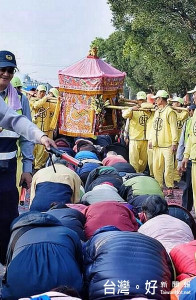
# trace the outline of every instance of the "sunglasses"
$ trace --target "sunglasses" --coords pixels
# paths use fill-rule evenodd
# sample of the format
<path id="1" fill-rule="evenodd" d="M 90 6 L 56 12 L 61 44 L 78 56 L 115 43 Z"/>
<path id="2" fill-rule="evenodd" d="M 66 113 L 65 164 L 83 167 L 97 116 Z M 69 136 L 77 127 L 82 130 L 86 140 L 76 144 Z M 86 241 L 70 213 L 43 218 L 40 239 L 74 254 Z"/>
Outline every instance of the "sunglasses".
<path id="1" fill-rule="evenodd" d="M 14 67 L 2 67 L 1 69 L 0 67 L 0 72 L 3 73 L 8 72 L 10 74 L 14 74 L 16 70 L 15 69 Z"/>

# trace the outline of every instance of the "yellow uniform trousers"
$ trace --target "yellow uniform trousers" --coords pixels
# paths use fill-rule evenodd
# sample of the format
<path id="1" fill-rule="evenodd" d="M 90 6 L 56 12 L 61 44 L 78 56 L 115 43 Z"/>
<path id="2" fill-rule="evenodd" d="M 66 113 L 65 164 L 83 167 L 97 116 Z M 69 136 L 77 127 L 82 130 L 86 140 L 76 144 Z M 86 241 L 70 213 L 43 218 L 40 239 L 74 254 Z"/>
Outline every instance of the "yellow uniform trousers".
<path id="1" fill-rule="evenodd" d="M 150 176 L 154 176 L 153 169 L 153 149 L 148 149 L 150 148 L 147 149 L 148 163 L 150 174 Z"/>
<path id="2" fill-rule="evenodd" d="M 44 146 L 39 144 L 36 144 L 34 148 L 34 169 L 36 169 L 37 170 L 42 168 L 43 167 L 44 167 L 49 155 L 48 155 L 47 151 L 46 151 Z M 50 138 L 54 137 L 53 136 L 53 131 L 48 131 L 50 132 L 43 132 Z"/>
<path id="3" fill-rule="evenodd" d="M 137 173 L 144 172 L 145 169 L 147 164 L 147 151 L 148 141 L 144 140 L 139 141 L 131 140 L 129 142 L 129 163 L 133 166 Z"/>
<path id="4" fill-rule="evenodd" d="M 165 183 L 167 188 L 173 188 L 174 186 L 174 155 L 171 150 L 171 147 L 165 148 L 153 147 L 153 169 L 154 177 L 158 182 L 159 183 L 161 188 L 163 187 L 163 174 L 164 176 Z"/>
<path id="5" fill-rule="evenodd" d="M 192 160 L 192 182 L 193 198 L 193 203 L 195 211 L 196 214 L 196 162 L 193 162 Z"/>

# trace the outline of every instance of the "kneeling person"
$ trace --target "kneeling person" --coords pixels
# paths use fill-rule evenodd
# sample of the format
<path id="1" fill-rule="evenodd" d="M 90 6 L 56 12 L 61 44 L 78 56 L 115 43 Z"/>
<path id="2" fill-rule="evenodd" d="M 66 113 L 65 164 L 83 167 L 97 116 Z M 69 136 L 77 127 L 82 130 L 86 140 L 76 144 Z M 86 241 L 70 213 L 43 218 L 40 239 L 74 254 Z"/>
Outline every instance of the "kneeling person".
<path id="1" fill-rule="evenodd" d="M 31 189 L 30 202 L 31 205 L 30 208 L 31 211 L 47 211 L 50 207 L 53 202 L 60 203 L 77 203 L 80 199 L 80 189 L 81 181 L 78 175 L 73 171 L 65 166 L 66 162 L 56 157 L 54 161 L 55 165 L 55 173 L 53 166 L 46 167 L 38 171 L 33 177 Z"/>

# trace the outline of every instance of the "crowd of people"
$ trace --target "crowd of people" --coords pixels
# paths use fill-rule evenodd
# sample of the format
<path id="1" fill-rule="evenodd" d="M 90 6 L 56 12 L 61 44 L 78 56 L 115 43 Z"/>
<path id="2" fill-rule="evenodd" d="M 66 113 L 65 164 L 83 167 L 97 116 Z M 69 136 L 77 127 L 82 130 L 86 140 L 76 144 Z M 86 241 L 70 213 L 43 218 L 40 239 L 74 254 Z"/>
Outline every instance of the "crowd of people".
<path id="1" fill-rule="evenodd" d="M 8 51 L 0 51 L 0 97 L 1 108 L 0 117 L 1 132 L 0 171 L 1 180 L 0 189 L 1 208 L 0 262 L 6 267 L 2 285 L 2 298 L 11 300 L 22 299 L 129 299 L 194 299 L 196 294 L 196 278 L 195 253 L 196 224 L 191 210 L 196 207 L 196 184 L 194 178 L 196 167 L 195 149 L 196 99 L 196 88 L 189 93 L 193 95 L 193 103 L 185 107 L 183 98 L 179 97 L 170 98 L 166 90 L 160 90 L 149 98 L 144 91 L 137 92 L 137 105 L 123 110 L 122 116 L 126 121 L 123 139 L 116 141 L 114 136 L 100 135 L 96 139 L 88 138 L 59 136 L 53 143 L 53 132 L 57 123 L 59 108 L 58 102 L 59 92 L 53 87 L 48 94 L 45 85 L 40 85 L 26 97 L 23 93 L 21 80 L 13 75 L 17 66 L 14 54 Z M 26 183 L 26 188 L 30 190 L 30 203 L 28 212 L 18 215 L 18 190 L 16 186 L 17 156 L 17 143 L 18 139 L 22 157 L 22 172 L 19 185 Z M 181 205 L 167 203 L 168 198 L 172 196 L 181 179 L 183 174 L 185 183 Z M 45 147 L 49 150 L 51 145 L 70 155 L 69 161 L 60 156 L 50 155 L 45 151 Z M 78 164 L 72 164 L 72 157 Z"/>

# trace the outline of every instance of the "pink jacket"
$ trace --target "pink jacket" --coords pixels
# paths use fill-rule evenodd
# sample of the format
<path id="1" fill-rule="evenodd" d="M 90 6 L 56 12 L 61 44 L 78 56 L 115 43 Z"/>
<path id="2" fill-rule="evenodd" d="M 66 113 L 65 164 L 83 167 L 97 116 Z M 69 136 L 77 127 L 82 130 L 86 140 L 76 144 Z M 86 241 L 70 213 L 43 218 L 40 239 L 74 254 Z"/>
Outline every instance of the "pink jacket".
<path id="1" fill-rule="evenodd" d="M 158 216 L 157 216 L 149 220 L 140 227 L 138 231 L 139 232 L 146 235 L 156 239 L 163 244 L 163 245 L 168 253 L 176 246 L 180 244 L 189 242 L 190 241 L 194 240 L 194 238 L 190 227 L 184 222 L 174 217 L 167 214 L 163 214 Z"/>
<path id="2" fill-rule="evenodd" d="M 93 234 L 94 234 L 96 230 L 104 226 L 110 225 L 115 226 L 119 229 L 123 231 L 137 231 L 138 227 L 138 225 L 133 213 L 126 207 L 124 205 L 117 202 L 109 201 L 103 201 L 105 202 L 100 202 L 92 204 L 86 208 L 83 212 L 84 213 L 86 217 L 86 221 L 84 229 L 85 229 L 85 232 L 87 239 L 91 238 Z"/>
<path id="3" fill-rule="evenodd" d="M 126 162 L 127 164 L 127 161 L 122 157 L 124 156 L 118 155 L 112 155 L 110 156 L 109 156 L 105 158 L 104 158 L 102 162 L 104 166 L 111 166 L 117 163 L 122 162 Z"/>

